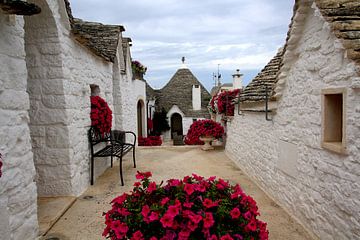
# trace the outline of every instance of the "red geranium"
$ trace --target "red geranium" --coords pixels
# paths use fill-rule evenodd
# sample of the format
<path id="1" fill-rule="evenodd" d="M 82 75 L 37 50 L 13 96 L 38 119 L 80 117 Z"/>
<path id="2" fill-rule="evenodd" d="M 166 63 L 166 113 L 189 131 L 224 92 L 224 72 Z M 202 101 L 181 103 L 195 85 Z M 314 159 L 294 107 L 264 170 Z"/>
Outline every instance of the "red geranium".
<path id="1" fill-rule="evenodd" d="M 258 209 L 254 200 L 243 192 L 238 184 L 234 186 L 223 180 L 213 177 L 206 179 L 194 174 L 178 180 L 171 179 L 163 186 L 149 180 L 151 173 L 138 173 L 136 177 L 142 181 L 135 186 L 131 194 L 125 194 L 112 200 L 112 209 L 104 213 L 106 227 L 102 235 L 112 240 L 129 239 L 156 239 L 160 240 L 175 239 L 207 239 L 220 240 L 241 239 L 268 240 L 268 233 L 265 223 L 257 219 Z M 224 186 L 221 190 L 217 188 L 218 184 Z M 204 187 L 205 191 L 198 191 Z"/>
<path id="2" fill-rule="evenodd" d="M 108 105 L 106 101 L 99 96 L 92 96 L 90 97 L 91 103 L 91 111 L 90 115 L 91 119 L 91 125 L 101 132 L 101 134 L 108 133 L 111 131 L 112 123 L 112 112 Z"/>
<path id="3" fill-rule="evenodd" d="M 200 120 L 196 121 L 191 125 L 185 138 L 185 143 L 189 145 L 200 145 L 205 143 L 199 139 L 199 137 L 204 136 L 211 136 L 215 138 L 221 138 L 224 133 L 224 128 L 218 123 L 212 120 L 208 119 L 204 120 Z"/>

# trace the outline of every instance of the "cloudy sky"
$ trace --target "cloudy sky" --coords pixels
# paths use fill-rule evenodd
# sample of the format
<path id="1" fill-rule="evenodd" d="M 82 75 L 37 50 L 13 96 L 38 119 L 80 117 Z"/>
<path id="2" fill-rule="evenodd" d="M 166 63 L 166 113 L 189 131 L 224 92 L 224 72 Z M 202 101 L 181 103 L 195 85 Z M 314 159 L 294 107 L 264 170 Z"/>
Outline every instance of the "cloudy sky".
<path id="1" fill-rule="evenodd" d="M 74 16 L 85 20 L 113 24 L 123 25 L 126 30 L 123 35 L 133 39 L 132 56 L 134 60 L 138 60 L 148 67 L 145 77 L 153 88 L 161 88 L 172 76 L 181 65 L 181 58 L 185 55 L 187 65 L 199 80 L 209 89 L 214 85 L 212 74 L 218 70 L 218 63 L 222 77 L 222 82 L 231 82 L 233 74 L 238 67 L 244 75 L 245 86 L 264 66 L 276 53 L 278 48 L 284 44 L 291 16 L 294 1 L 290 0 L 164 0 L 124 0 L 120 1 L 110 0 L 72 0 L 71 5 Z"/>

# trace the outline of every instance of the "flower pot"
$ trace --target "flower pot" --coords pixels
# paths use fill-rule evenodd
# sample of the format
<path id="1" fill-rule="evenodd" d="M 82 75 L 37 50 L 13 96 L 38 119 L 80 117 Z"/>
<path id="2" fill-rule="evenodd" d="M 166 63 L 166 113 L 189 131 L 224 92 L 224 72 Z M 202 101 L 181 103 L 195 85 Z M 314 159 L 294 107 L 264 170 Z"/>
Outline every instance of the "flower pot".
<path id="1" fill-rule="evenodd" d="M 205 151 L 214 149 L 215 148 L 211 146 L 210 143 L 211 142 L 215 139 L 214 137 L 210 136 L 201 136 L 199 139 L 205 143 L 205 144 L 201 146 L 201 149 Z"/>

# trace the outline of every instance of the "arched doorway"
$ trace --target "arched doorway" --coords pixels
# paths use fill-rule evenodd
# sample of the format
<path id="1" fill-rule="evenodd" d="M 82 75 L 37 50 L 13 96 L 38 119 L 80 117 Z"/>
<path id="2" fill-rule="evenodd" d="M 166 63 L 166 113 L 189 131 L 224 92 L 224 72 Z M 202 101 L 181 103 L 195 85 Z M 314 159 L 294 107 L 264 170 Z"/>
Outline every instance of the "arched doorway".
<path id="1" fill-rule="evenodd" d="M 173 113 L 171 117 L 171 137 L 173 140 L 173 133 L 177 133 L 177 135 L 183 135 L 183 131 L 182 116 L 178 113 Z"/>
<path id="2" fill-rule="evenodd" d="M 145 114 L 144 113 L 144 102 L 141 100 L 139 100 L 137 104 L 137 131 L 138 137 L 140 136 L 144 136 L 144 128 L 145 130 L 144 118 Z"/>

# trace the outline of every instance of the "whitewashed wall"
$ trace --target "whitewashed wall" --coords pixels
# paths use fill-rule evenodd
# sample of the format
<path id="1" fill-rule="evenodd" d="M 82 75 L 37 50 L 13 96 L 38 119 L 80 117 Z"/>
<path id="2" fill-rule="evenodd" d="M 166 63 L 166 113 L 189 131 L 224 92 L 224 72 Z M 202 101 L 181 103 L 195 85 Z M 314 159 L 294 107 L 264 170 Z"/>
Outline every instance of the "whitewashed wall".
<path id="1" fill-rule="evenodd" d="M 38 229 L 37 216 L 37 200 L 36 185 L 34 181 L 35 175 L 35 171 L 30 139 L 30 131 L 28 126 L 29 120 L 28 109 L 29 111 L 29 97 L 26 91 L 27 85 L 27 74 L 25 58 L 24 39 L 24 21 L 22 17 L 9 16 L 5 14 L 0 10 L 0 105 L 0 151 L 3 155 L 3 166 L 2 170 L 3 174 L 0 180 L 0 238 L 12 240 L 23 239 L 36 239 Z"/>
<path id="2" fill-rule="evenodd" d="M 319 14 L 315 16 L 313 10 L 309 10 L 309 15 L 304 25 L 304 30 L 295 53 L 298 57 L 292 65 L 286 79 L 286 86 L 282 97 L 278 103 L 277 112 L 272 122 L 266 122 L 264 114 L 246 113 L 242 116 L 235 115 L 234 120 L 228 125 L 228 136 L 226 152 L 244 171 L 259 183 L 261 187 L 297 218 L 305 226 L 322 239 L 360 239 L 360 142 L 359 138 L 360 124 L 360 93 L 359 89 L 349 87 L 357 80 L 354 63 L 348 60 L 342 45 Z M 340 155 L 321 148 L 321 89 L 333 87 L 346 87 L 348 91 L 346 112 L 347 139 L 348 155 Z"/>

